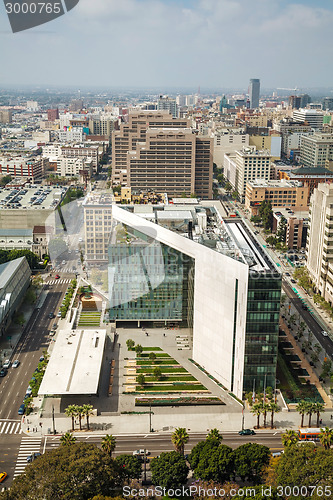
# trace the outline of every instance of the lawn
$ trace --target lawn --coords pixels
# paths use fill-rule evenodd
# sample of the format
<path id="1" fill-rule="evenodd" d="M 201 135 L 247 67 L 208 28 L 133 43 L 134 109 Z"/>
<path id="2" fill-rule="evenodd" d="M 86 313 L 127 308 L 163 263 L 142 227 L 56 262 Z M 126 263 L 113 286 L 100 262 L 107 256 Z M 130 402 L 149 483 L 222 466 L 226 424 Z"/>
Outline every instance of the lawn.
<path id="1" fill-rule="evenodd" d="M 165 353 L 155 353 L 157 359 L 158 358 L 171 358 L 171 356 L 169 354 Z M 149 353 L 144 353 L 140 355 L 139 359 L 144 358 L 149 358 Z M 138 357 L 137 358 L 138 360 Z"/>
<path id="2" fill-rule="evenodd" d="M 188 373 L 186 369 L 182 367 L 178 366 L 180 367 L 173 367 L 175 368 L 169 367 L 160 367 L 162 373 Z M 139 368 L 138 370 L 137 368 L 137 373 L 144 373 L 151 374 L 154 372 L 154 368 Z"/>
<path id="3" fill-rule="evenodd" d="M 168 385 L 145 385 L 144 387 L 138 386 L 136 386 L 136 392 L 166 392 L 171 391 L 182 392 L 208 390 L 203 385 L 199 384 L 186 384 L 176 383 L 178 384 Z"/>
<path id="4" fill-rule="evenodd" d="M 175 360 L 173 358 L 169 357 L 168 359 L 156 359 L 154 362 L 149 360 L 150 359 L 144 360 L 139 360 L 137 361 L 137 365 L 142 366 L 152 366 L 164 364 L 165 365 L 179 365 L 179 363 Z"/>
<path id="5" fill-rule="evenodd" d="M 196 378 L 191 375 L 170 374 L 169 376 L 164 376 L 157 380 L 155 376 L 149 376 L 145 377 L 146 382 L 154 382 L 158 383 L 163 382 L 184 381 L 196 381 Z"/>

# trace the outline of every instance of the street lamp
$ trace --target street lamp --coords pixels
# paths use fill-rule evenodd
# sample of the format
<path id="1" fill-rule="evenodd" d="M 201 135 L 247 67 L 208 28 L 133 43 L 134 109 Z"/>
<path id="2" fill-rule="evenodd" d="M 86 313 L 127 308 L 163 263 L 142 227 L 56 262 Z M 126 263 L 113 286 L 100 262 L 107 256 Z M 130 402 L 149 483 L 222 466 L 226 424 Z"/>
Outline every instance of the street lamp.
<path id="1" fill-rule="evenodd" d="M 55 423 L 54 408 L 54 406 L 52 406 L 52 420 L 53 428 L 53 432 L 54 436 L 56 434 Z"/>

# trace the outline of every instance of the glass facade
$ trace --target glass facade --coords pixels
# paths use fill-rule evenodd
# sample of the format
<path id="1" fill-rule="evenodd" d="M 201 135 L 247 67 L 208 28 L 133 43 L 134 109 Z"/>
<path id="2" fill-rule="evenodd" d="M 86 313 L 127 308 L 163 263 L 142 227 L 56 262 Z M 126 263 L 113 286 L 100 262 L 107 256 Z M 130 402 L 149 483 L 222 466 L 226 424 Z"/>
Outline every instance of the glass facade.
<path id="1" fill-rule="evenodd" d="M 249 273 L 246 332 L 245 347 L 244 380 L 243 390 L 246 392 L 252 391 L 254 386 L 256 392 L 263 391 L 266 378 L 266 386 L 275 387 L 276 369 L 278 349 L 279 313 L 280 309 L 281 287 L 281 276 L 273 273 L 264 275 Z"/>
<path id="2" fill-rule="evenodd" d="M 188 325 L 193 317 L 193 287 L 194 261 L 186 255 L 145 235 L 139 231 L 118 223 L 114 232 L 114 240 L 109 246 L 109 280 L 110 316 L 111 320 L 137 321 L 141 320 L 152 321 L 171 321 L 184 322 Z"/>

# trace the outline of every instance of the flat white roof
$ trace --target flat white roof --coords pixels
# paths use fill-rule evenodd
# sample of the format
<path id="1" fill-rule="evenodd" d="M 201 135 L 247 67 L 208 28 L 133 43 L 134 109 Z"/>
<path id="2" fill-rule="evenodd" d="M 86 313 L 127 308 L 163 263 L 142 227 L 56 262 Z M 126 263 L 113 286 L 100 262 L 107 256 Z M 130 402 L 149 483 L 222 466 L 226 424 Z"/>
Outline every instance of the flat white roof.
<path id="1" fill-rule="evenodd" d="M 97 394 L 99 383 L 101 368 L 106 337 L 106 330 L 78 330 L 63 330 L 59 331 L 57 338 L 39 390 L 39 395 L 76 395 L 87 394 L 92 395 Z"/>

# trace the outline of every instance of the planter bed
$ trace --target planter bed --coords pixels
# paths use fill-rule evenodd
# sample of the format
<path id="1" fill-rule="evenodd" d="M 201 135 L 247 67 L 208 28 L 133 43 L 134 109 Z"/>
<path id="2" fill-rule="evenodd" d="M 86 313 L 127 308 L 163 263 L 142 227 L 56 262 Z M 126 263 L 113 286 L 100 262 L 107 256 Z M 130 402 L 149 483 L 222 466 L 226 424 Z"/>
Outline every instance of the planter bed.
<path id="1" fill-rule="evenodd" d="M 189 390 L 196 391 L 205 391 L 208 389 L 199 383 L 197 384 L 180 384 L 182 383 L 175 385 L 159 385 L 157 384 L 144 386 L 143 389 L 141 386 L 137 386 L 136 389 L 137 392 L 143 392 L 160 391 L 165 392 L 163 391 L 188 392 Z"/>
<path id="2" fill-rule="evenodd" d="M 165 373 L 171 373 L 169 374 L 175 373 L 173 374 L 184 373 L 182 374 L 188 373 L 186 369 L 177 365 L 179 366 L 173 367 L 160 367 L 162 374 Z M 154 368 L 145 368 L 141 367 L 141 368 L 136 369 L 137 373 L 142 373 L 153 374 Z"/>
<path id="3" fill-rule="evenodd" d="M 198 380 L 194 377 L 190 375 L 186 375 L 182 376 L 178 374 L 176 374 L 175 373 L 173 377 L 171 373 L 170 376 L 166 376 L 161 378 L 160 380 L 156 380 L 156 377 L 152 376 L 145 377 L 146 382 L 149 383 L 154 382 L 158 383 L 165 382 L 171 382 L 176 380 L 181 382 L 190 381 L 196 381 Z"/>
<path id="4" fill-rule="evenodd" d="M 156 354 L 156 358 L 171 358 L 171 356 L 169 354 L 165 353 L 154 353 Z M 139 358 L 137 355 L 137 359 L 144 359 L 144 360 L 148 358 L 149 360 L 149 353 L 142 353 Z"/>
<path id="5" fill-rule="evenodd" d="M 177 398 L 135 398 L 135 406 L 180 406 L 203 405 L 226 405 L 219 398 L 215 397 L 207 398 L 209 397 L 197 397 L 199 398 L 191 397 L 181 397 Z"/>
<path id="6" fill-rule="evenodd" d="M 145 366 L 145 365 L 149 366 L 154 365 L 152 366 L 158 365 L 156 366 L 163 364 L 168 365 L 166 364 L 173 365 L 179 365 L 179 363 L 175 360 L 173 358 L 169 358 L 165 360 L 155 360 L 154 363 L 148 360 L 143 361 L 137 361 L 137 365 L 141 366 Z"/>

